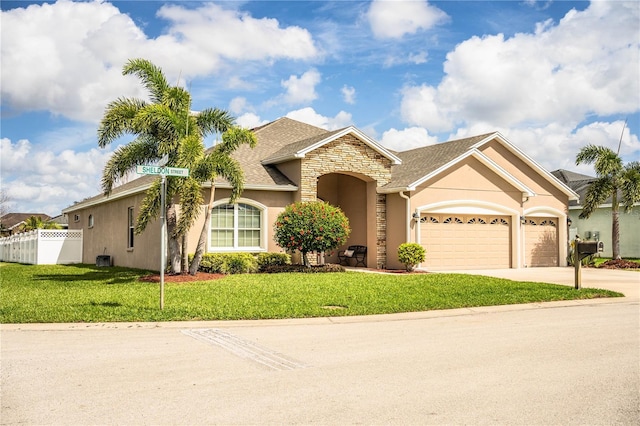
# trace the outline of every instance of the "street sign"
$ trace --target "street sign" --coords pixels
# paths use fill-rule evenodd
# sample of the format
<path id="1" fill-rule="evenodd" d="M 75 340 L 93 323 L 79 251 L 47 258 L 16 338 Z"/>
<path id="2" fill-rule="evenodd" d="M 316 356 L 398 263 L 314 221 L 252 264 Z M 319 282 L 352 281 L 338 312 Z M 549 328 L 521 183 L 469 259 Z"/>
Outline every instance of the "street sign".
<path id="1" fill-rule="evenodd" d="M 186 168 L 168 167 L 145 165 L 140 165 L 136 167 L 136 171 L 138 174 L 153 175 L 173 176 L 182 177 L 188 177 L 190 169 Z"/>
<path id="2" fill-rule="evenodd" d="M 165 212 L 166 202 L 166 176 L 183 177 L 189 177 L 189 168 L 181 168 L 160 166 L 142 165 L 136 166 L 136 171 L 138 174 L 151 175 L 161 175 L 161 207 L 160 214 L 161 218 L 160 267 L 160 309 L 164 309 L 164 277 L 166 248 L 166 240 L 167 228 Z M 162 162 L 166 164 L 166 160 L 164 156 Z"/>

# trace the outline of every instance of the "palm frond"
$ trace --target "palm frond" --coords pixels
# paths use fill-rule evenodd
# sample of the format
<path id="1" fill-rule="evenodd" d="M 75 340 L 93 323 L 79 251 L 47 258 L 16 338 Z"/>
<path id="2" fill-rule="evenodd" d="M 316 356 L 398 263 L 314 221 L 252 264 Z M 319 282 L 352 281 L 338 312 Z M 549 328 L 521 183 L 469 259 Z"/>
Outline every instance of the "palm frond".
<path id="1" fill-rule="evenodd" d="M 140 99 L 119 98 L 108 105 L 97 131 L 98 137 L 98 143 L 99 147 L 103 148 L 107 145 L 126 133 L 136 133 L 136 129 L 134 125 L 134 120 L 138 112 L 145 107 L 146 103 Z"/>
<path id="2" fill-rule="evenodd" d="M 179 191 L 180 195 L 180 203 L 181 207 L 179 219 L 175 231 L 175 236 L 180 236 L 187 232 L 191 227 L 201 212 L 202 210 L 202 205 L 204 201 L 200 183 L 195 179 L 190 177 L 188 178 L 182 178 L 181 190 Z"/>
<path id="3" fill-rule="evenodd" d="M 606 147 L 589 144 L 580 150 L 576 157 L 576 165 L 585 164 L 594 164 L 594 169 L 598 177 L 605 176 L 614 176 L 622 171 L 622 161 L 618 154 Z"/>
<path id="4" fill-rule="evenodd" d="M 605 202 L 615 189 L 610 178 L 605 176 L 594 181 L 589 187 L 586 193 L 583 205 L 583 209 L 579 217 L 587 220 L 591 215 L 599 206 Z"/>
<path id="5" fill-rule="evenodd" d="M 146 192 L 141 204 L 135 227 L 135 233 L 140 234 L 145 230 L 147 225 L 154 219 L 157 218 L 161 207 L 161 178 L 156 178 Z"/>
<path id="6" fill-rule="evenodd" d="M 107 162 L 103 171 L 102 180 L 102 188 L 105 195 L 110 193 L 116 181 L 132 170 L 135 166 L 149 163 L 157 160 L 159 156 L 155 142 L 152 138 L 146 136 L 142 136 L 128 144 L 120 147 L 116 150 Z"/>
<path id="7" fill-rule="evenodd" d="M 197 123 L 203 137 L 215 133 L 223 133 L 232 127 L 235 120 L 227 111 L 216 108 L 208 108 L 199 112 L 196 117 Z"/>
<path id="8" fill-rule="evenodd" d="M 640 162 L 636 161 L 627 164 L 623 173 L 622 178 L 621 190 L 622 194 L 622 201 L 626 212 L 630 212 L 634 205 L 635 204 L 640 202 Z"/>
<path id="9" fill-rule="evenodd" d="M 135 59 L 130 59 L 123 68 L 123 75 L 128 75 L 135 74 L 142 82 L 145 87 L 150 93 L 152 101 L 156 103 L 161 103 L 165 93 L 169 88 L 166 78 L 161 69 L 146 59 L 137 58 Z"/>
<path id="10" fill-rule="evenodd" d="M 241 144 L 248 144 L 252 149 L 257 145 L 257 140 L 253 132 L 247 129 L 239 127 L 231 127 L 222 136 L 222 142 L 216 146 L 216 150 L 220 151 L 227 155 L 229 155 L 237 149 Z"/>

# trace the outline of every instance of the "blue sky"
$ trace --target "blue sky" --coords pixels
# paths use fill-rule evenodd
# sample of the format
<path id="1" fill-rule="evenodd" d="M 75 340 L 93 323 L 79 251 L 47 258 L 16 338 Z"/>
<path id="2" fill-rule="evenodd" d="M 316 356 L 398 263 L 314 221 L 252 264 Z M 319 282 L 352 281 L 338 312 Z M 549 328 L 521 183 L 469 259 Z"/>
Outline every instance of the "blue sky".
<path id="1" fill-rule="evenodd" d="M 399 151 L 496 130 L 549 171 L 562 168 L 593 175 L 591 166 L 574 166 L 575 153 L 588 142 L 617 149 L 622 134 L 621 154 L 625 161 L 640 160 L 640 3 L 620 1 L 315 1 L 111 1 L 75 2 L 66 0 L 55 2 L 1 1 L 1 188 L 5 212 L 38 212 L 56 216 L 65 207 L 100 192 L 100 174 L 107 159 L 124 139 L 104 149 L 97 148 L 96 130 L 107 103 L 121 96 L 144 97 L 145 93 L 136 78 L 121 76 L 122 65 L 130 58 L 143 57 L 163 68 L 170 82 L 188 86 L 194 98 L 194 110 L 215 106 L 229 110 L 243 126 L 252 127 L 286 116 L 331 130 L 354 125 L 390 149 Z"/>

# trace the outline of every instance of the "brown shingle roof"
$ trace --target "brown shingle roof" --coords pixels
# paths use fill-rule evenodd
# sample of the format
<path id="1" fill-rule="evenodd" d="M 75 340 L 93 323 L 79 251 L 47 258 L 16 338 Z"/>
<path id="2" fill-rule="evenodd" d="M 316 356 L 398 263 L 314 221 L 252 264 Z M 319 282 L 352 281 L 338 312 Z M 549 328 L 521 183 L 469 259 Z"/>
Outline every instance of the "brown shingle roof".
<path id="1" fill-rule="evenodd" d="M 284 117 L 252 130 L 257 138 L 257 145 L 252 150 L 248 145 L 243 145 L 232 155 L 240 164 L 245 174 L 246 185 L 272 186 L 277 185 L 293 185 L 275 166 L 263 165 L 262 161 L 290 144 L 329 133 L 326 129 L 322 129 Z M 226 181 L 222 180 L 216 181 L 221 183 Z"/>
<path id="2" fill-rule="evenodd" d="M 31 216 L 39 217 L 46 222 L 52 218 L 46 214 L 38 213 L 8 213 L 0 217 L 0 224 L 3 229 L 11 229 L 22 223 L 27 221 Z"/>
<path id="3" fill-rule="evenodd" d="M 402 160 L 402 164 L 393 166 L 392 169 L 392 179 L 384 188 L 388 190 L 406 188 L 448 163 L 454 160 L 468 151 L 471 147 L 494 133 L 488 133 L 482 135 L 441 143 L 406 151 L 398 152 L 397 155 Z"/>

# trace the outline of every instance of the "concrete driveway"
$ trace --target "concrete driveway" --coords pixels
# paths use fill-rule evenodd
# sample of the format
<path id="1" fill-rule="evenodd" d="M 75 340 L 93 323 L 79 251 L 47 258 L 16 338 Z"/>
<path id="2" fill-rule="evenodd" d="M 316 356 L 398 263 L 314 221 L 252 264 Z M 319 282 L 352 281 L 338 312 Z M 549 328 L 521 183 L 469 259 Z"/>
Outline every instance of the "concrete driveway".
<path id="1" fill-rule="evenodd" d="M 575 303 L 563 302 L 364 317 L 264 321 L 145 323 L 1 325 L 1 424 L 161 424 L 203 425 L 212 424 L 546 424 L 637 424 L 640 417 L 640 342 L 639 305 L 636 293 L 627 297 Z M 596 287 L 631 290 L 639 275 L 632 272 L 606 271 L 583 274 L 583 287 L 593 279 Z M 547 270 L 524 270 L 516 279 L 560 282 L 571 268 L 554 268 Z M 481 271 L 489 275 L 504 276 L 512 271 Z"/>
<path id="2" fill-rule="evenodd" d="M 640 271 L 630 271 L 610 269 L 590 268 L 582 268 L 582 288 L 601 288 L 616 291 L 624 294 L 628 300 L 640 300 Z M 483 275 L 522 281 L 528 281 L 554 283 L 572 286 L 575 286 L 575 269 L 572 267 L 545 267 L 541 268 L 502 269 L 490 270 L 476 270 L 450 271 L 451 272 Z"/>

